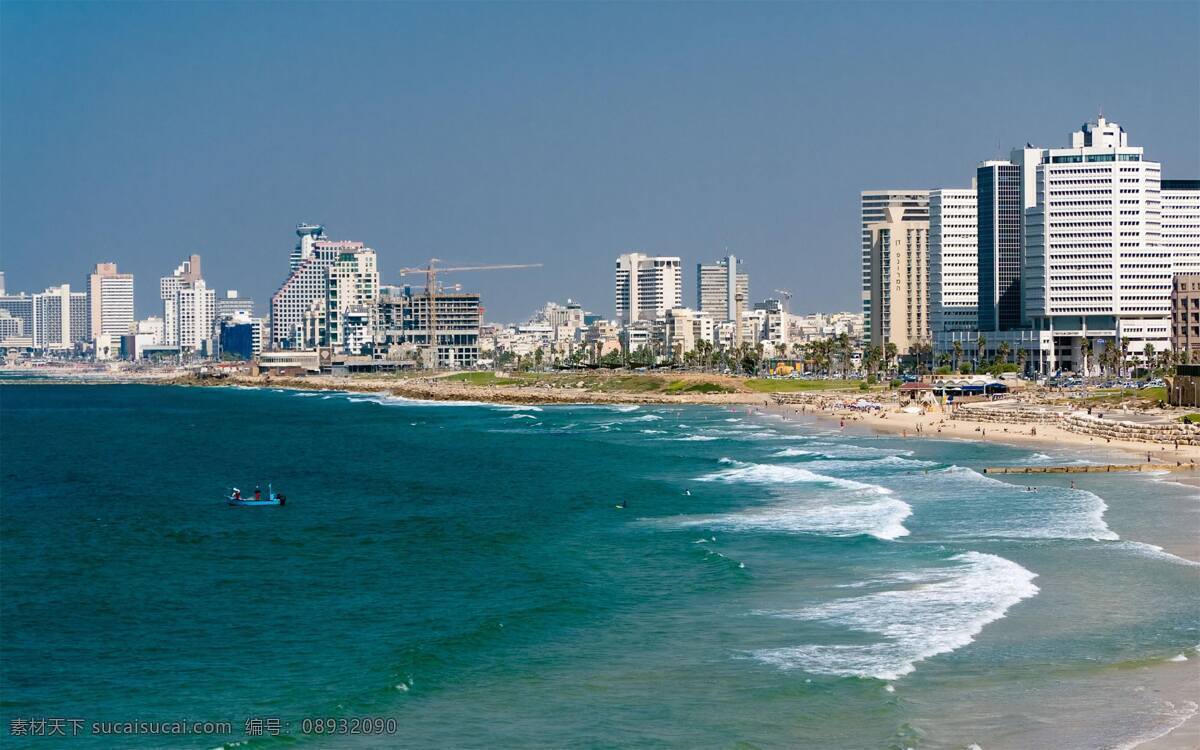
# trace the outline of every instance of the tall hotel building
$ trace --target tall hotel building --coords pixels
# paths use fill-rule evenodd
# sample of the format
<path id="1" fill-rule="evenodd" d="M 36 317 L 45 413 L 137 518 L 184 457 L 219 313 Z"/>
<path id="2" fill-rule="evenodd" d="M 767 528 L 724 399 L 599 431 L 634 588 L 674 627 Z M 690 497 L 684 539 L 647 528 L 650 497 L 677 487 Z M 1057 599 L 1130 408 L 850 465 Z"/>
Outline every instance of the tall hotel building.
<path id="1" fill-rule="evenodd" d="M 864 341 L 873 341 L 872 310 L 872 241 L 871 225 L 885 220 L 887 209 L 898 208 L 902 210 L 901 218 L 910 221 L 927 221 L 929 217 L 929 190 L 872 190 L 861 192 L 862 250 L 862 309 L 864 317 Z"/>
<path id="2" fill-rule="evenodd" d="M 975 189 L 939 189 L 929 193 L 929 319 L 932 332 L 975 330 L 978 326 L 978 282 L 977 202 Z"/>
<path id="3" fill-rule="evenodd" d="M 134 278 L 132 274 L 118 272 L 117 263 L 98 263 L 88 278 L 89 328 L 89 337 L 94 341 L 100 334 L 110 334 L 121 336 L 129 334 L 134 321 Z"/>
<path id="4" fill-rule="evenodd" d="M 917 343 L 929 340 L 928 240 L 929 226 L 928 218 L 919 219 L 909 218 L 910 212 L 903 206 L 896 205 L 885 208 L 883 220 L 870 224 L 871 250 L 868 267 L 871 324 L 869 342 L 876 346 L 895 345 L 899 354 L 909 354 Z"/>
<path id="5" fill-rule="evenodd" d="M 1036 204 L 1026 212 L 1024 284 L 1025 312 L 1040 340 L 1043 370 L 1083 370 L 1082 341 L 1091 340 L 1094 349 L 1129 338 L 1129 351 L 1137 356 L 1149 342 L 1159 351 L 1169 347 L 1173 252 L 1162 244 L 1160 164 L 1144 159 L 1143 147 L 1129 147 L 1127 134 L 1120 126 L 1101 117 L 1071 135 L 1071 147 L 1047 150 L 1034 171 Z"/>
<path id="6" fill-rule="evenodd" d="M 615 280 L 615 292 L 616 314 L 619 321 L 624 324 L 640 321 L 652 321 L 665 316 L 666 310 L 682 306 L 681 262 L 679 257 L 652 256 L 636 253 L 620 255 L 616 261 Z"/>
<path id="7" fill-rule="evenodd" d="M 708 314 L 716 321 L 733 321 L 737 316 L 738 297 L 741 296 L 741 306 L 743 311 L 749 309 L 748 274 L 743 271 L 743 263 L 736 256 L 730 255 L 712 264 L 697 264 L 697 310 Z"/>
<path id="8" fill-rule="evenodd" d="M 355 254 L 365 249 L 363 242 L 329 241 L 324 234 L 324 226 L 301 224 L 296 231 L 299 240 L 289 259 L 290 274 L 271 299 L 271 342 L 274 349 L 301 349 L 326 345 L 328 295 L 330 290 L 329 277 L 330 270 L 343 254 Z M 378 293 L 378 277 L 376 273 L 374 291 Z"/>

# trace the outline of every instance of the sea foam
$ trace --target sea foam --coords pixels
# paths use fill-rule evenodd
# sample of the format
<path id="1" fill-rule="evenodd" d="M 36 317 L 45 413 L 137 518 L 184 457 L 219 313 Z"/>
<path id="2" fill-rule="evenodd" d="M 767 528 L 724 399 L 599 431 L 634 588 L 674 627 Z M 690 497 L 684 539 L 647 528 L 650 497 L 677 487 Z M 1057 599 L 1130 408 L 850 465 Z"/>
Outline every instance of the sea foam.
<path id="1" fill-rule="evenodd" d="M 917 662 L 969 645 L 986 625 L 1003 617 L 1011 606 L 1038 593 L 1034 573 L 1013 562 L 991 554 L 968 552 L 951 557 L 951 566 L 925 569 L 916 577 L 920 582 L 905 588 L 846 598 L 795 611 L 760 611 L 755 614 L 841 626 L 850 630 L 881 635 L 881 640 L 863 645 L 811 645 L 759 650 L 751 654 L 760 661 L 785 669 L 800 669 L 811 673 L 895 680 L 913 671 Z"/>

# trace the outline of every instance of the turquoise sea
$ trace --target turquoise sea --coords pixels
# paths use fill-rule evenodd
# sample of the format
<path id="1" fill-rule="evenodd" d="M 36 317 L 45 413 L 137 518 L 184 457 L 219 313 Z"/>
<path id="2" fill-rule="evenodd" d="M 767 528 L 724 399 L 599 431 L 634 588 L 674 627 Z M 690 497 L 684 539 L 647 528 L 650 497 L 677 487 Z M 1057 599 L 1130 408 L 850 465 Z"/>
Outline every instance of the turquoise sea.
<path id="1" fill-rule="evenodd" d="M 1163 688 L 1163 677 L 1200 665 L 1200 566 L 1187 557 L 1200 533 L 1198 490 L 1166 475 L 1038 476 L 1036 492 L 977 473 L 985 465 L 1104 460 L 1104 456 L 947 440 L 880 437 L 824 423 L 720 407 L 523 407 L 424 403 L 367 395 L 247 389 L 24 384 L 0 387 L 0 689 L 5 745 L 13 747 L 188 747 L 643 748 L 1127 748 L 1174 725 L 1195 710 L 1196 695 Z M 96 736 L 91 723 L 137 721 L 229 721 L 230 734 Z M 75 718 L 87 722 L 76 739 L 13 736 L 14 719 Z M 249 491 L 259 481 L 288 494 L 284 508 L 229 508 L 221 499 L 231 484 Z M 317 733 L 311 718 L 374 717 L 393 721 L 394 734 Z M 244 736 L 247 719 L 279 719 L 280 735 Z"/>

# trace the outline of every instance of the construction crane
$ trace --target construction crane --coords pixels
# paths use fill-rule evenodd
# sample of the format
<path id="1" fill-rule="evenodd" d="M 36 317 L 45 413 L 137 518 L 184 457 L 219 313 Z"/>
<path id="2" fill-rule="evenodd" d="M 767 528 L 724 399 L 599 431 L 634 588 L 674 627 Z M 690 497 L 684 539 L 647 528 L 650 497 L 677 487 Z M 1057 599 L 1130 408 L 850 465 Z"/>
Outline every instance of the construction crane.
<path id="1" fill-rule="evenodd" d="M 429 336 L 428 340 L 434 351 L 434 365 L 437 366 L 436 296 L 438 289 L 437 277 L 439 273 L 491 270 L 509 270 L 542 267 L 543 263 L 523 264 L 498 264 L 473 266 L 441 267 L 435 265 L 443 261 L 436 258 L 430 258 L 426 267 L 402 268 L 399 272 L 401 276 L 419 274 L 426 275 L 426 294 L 428 298 L 429 312 Z"/>
<path id="2" fill-rule="evenodd" d="M 790 304 L 790 300 L 793 296 L 791 292 L 787 290 L 775 289 L 774 291 L 782 296 L 784 300 L 784 305 L 783 309 L 784 313 L 789 312 Z"/>

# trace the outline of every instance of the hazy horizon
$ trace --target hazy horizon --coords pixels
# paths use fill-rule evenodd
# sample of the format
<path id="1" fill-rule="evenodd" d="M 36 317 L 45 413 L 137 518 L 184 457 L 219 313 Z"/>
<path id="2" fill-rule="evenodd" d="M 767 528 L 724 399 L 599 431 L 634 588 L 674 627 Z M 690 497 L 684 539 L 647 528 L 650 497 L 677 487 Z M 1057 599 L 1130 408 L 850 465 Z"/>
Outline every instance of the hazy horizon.
<path id="1" fill-rule="evenodd" d="M 1100 109 L 1162 166 L 1164 179 L 1200 178 L 1200 6 L 1194 3 L 1082 4 L 802 3 L 792 4 L 0 4 L 0 263 L 11 293 L 67 283 L 80 290 L 93 263 L 112 260 L 136 276 L 138 316 L 161 313 L 157 284 L 190 253 L 200 253 L 209 285 L 255 298 L 260 313 L 285 276 L 297 222 L 324 223 L 331 238 L 359 240 L 378 251 L 382 283 L 402 283 L 396 270 L 437 256 L 448 264 L 544 263 L 544 268 L 446 276 L 482 294 L 489 321 L 521 321 L 547 300 L 574 299 L 597 314 L 613 315 L 612 268 L 617 254 L 634 251 L 681 256 L 684 263 L 684 304 L 695 303 L 695 265 L 731 252 L 746 260 L 754 300 L 790 288 L 793 312 L 859 310 L 859 192 L 866 189 L 968 187 L 977 163 L 1025 143 L 1056 147 Z"/>

